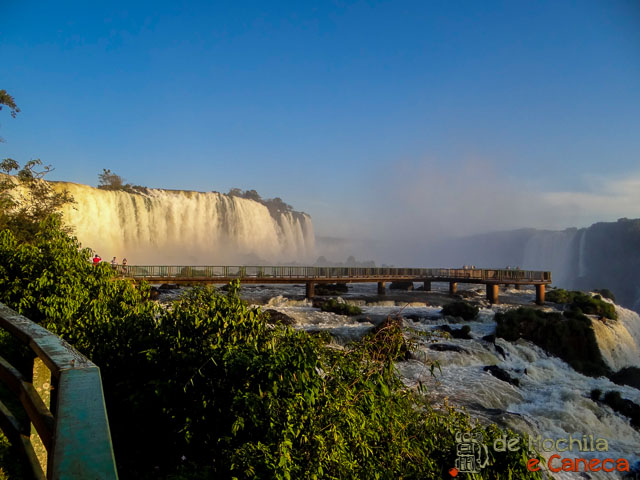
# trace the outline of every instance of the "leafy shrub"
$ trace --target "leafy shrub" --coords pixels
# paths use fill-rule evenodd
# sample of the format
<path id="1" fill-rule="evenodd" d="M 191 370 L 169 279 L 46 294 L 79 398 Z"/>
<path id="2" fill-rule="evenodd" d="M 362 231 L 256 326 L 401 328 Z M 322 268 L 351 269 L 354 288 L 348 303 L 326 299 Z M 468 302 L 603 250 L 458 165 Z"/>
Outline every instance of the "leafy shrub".
<path id="1" fill-rule="evenodd" d="M 598 293 L 601 295 L 601 296 L 614 302 L 616 301 L 615 296 L 611 290 L 607 289 L 598 289 L 594 291 Z"/>
<path id="2" fill-rule="evenodd" d="M 589 376 L 599 376 L 607 374 L 609 370 L 603 360 L 592 328 L 590 319 L 576 312 L 565 312 L 565 316 L 556 312 L 546 312 L 529 308 L 521 307 L 516 310 L 496 314 L 495 319 L 497 323 L 496 335 L 510 341 L 514 341 L 521 338 L 531 341 L 551 354 L 560 358 L 568 363 L 576 370 Z"/>
<path id="3" fill-rule="evenodd" d="M 454 302 L 443 306 L 441 313 L 444 315 L 463 318 L 465 320 L 472 320 L 479 314 L 479 308 L 466 302 Z"/>
<path id="4" fill-rule="evenodd" d="M 582 313 L 601 316 L 612 319 L 617 319 L 617 314 L 615 310 L 615 306 L 607 302 L 603 301 L 601 297 L 597 296 L 592 296 L 579 291 L 569 291 L 562 289 L 554 289 L 549 291 L 546 297 L 547 300 L 555 303 L 569 304 L 569 309 Z"/>
<path id="5" fill-rule="evenodd" d="M 327 312 L 331 312 L 336 313 L 341 315 L 354 316 L 363 314 L 361 308 L 357 306 L 339 302 L 335 299 L 329 299 L 323 303 L 320 307 L 322 311 Z"/>

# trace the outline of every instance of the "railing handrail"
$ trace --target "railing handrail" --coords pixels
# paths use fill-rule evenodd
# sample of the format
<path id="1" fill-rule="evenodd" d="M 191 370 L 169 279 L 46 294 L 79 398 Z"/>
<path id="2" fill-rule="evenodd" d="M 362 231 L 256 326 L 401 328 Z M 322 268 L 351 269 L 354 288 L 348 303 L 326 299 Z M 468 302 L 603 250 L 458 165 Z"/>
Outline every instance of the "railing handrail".
<path id="1" fill-rule="evenodd" d="M 45 468 L 39 465 L 29 438 L 27 426 L 19 424 L 9 410 L 0 402 L 0 415 L 3 429 L 7 435 L 13 437 L 14 444 L 23 448 L 36 478 L 59 479 L 89 479 L 113 480 L 118 478 L 105 405 L 99 368 L 64 340 L 6 306 L 0 303 L 0 326 L 31 348 L 50 370 L 52 388 L 51 395 L 51 412 L 36 392 L 33 385 L 5 360 L 0 358 L 0 377 L 14 394 L 23 393 L 18 395 L 31 422 L 35 427 L 47 451 L 47 464 Z"/>
<path id="2" fill-rule="evenodd" d="M 244 266 L 204 265 L 120 265 L 115 268 L 125 276 L 137 278 L 162 277 L 219 278 L 290 278 L 311 280 L 321 278 L 365 278 L 382 277 L 389 278 L 396 277 L 422 279 L 461 279 L 478 280 L 484 282 L 524 281 L 543 282 L 551 282 L 551 272 L 514 269 L 443 268 L 364 267 L 271 266 L 258 265 Z"/>

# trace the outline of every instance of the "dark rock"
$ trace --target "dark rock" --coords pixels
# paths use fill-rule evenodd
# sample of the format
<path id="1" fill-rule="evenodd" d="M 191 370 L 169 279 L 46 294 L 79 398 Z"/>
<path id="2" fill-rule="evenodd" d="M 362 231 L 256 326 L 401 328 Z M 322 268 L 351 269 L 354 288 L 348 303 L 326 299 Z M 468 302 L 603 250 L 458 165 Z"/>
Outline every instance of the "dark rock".
<path id="1" fill-rule="evenodd" d="M 159 290 L 175 290 L 179 288 L 180 287 L 176 284 L 163 284 L 158 287 Z"/>
<path id="2" fill-rule="evenodd" d="M 510 376 L 505 370 L 497 366 L 493 365 L 494 366 L 485 366 L 482 370 L 489 372 L 493 376 L 512 385 L 519 387 L 519 380 Z"/>
<path id="3" fill-rule="evenodd" d="M 461 353 L 468 353 L 470 352 L 466 349 L 455 344 L 439 343 L 428 344 L 429 349 L 437 351 L 451 351 Z"/>
<path id="4" fill-rule="evenodd" d="M 155 300 L 159 298 L 160 296 L 160 292 L 157 287 L 151 287 L 150 292 L 150 298 L 151 300 Z"/>
<path id="5" fill-rule="evenodd" d="M 622 385 L 626 385 L 640 390 L 640 368 L 636 367 L 626 367 L 613 374 L 609 376 L 610 380 L 617 384 Z"/>
<path id="6" fill-rule="evenodd" d="M 454 329 L 447 325 L 442 325 L 437 327 L 438 330 L 444 331 L 450 334 L 453 338 L 460 339 L 471 339 L 470 332 L 470 326 L 466 325 L 459 329 Z"/>
<path id="7" fill-rule="evenodd" d="M 315 295 L 339 295 L 343 293 L 347 293 L 349 291 L 347 283 L 337 283 L 335 284 L 317 284 L 315 287 Z"/>
<path id="8" fill-rule="evenodd" d="M 500 354 L 505 360 L 506 358 L 506 354 L 504 350 L 501 346 L 494 343 L 494 346 L 496 350 L 496 352 Z"/>
<path id="9" fill-rule="evenodd" d="M 270 309 L 263 311 L 263 313 L 269 316 L 267 323 L 275 325 L 283 325 L 288 326 L 295 325 L 296 321 L 290 316 L 276 310 Z"/>
<path id="10" fill-rule="evenodd" d="M 392 282 L 389 287 L 390 290 L 396 290 L 413 291 L 414 287 L 413 282 Z"/>
<path id="11" fill-rule="evenodd" d="M 442 314 L 448 316 L 461 317 L 465 320 L 471 320 L 475 318 L 479 312 L 479 308 L 466 302 L 455 302 L 445 305 L 442 309 Z"/>
<path id="12" fill-rule="evenodd" d="M 604 397 L 604 403 L 608 405 L 617 412 L 629 418 L 633 427 L 640 428 L 640 405 L 637 404 L 630 400 L 622 398 L 619 392 L 615 391 L 608 391 Z"/>
<path id="13" fill-rule="evenodd" d="M 492 343 L 495 343 L 496 337 L 495 333 L 490 335 L 487 335 L 483 337 L 482 336 L 482 340 Z"/>

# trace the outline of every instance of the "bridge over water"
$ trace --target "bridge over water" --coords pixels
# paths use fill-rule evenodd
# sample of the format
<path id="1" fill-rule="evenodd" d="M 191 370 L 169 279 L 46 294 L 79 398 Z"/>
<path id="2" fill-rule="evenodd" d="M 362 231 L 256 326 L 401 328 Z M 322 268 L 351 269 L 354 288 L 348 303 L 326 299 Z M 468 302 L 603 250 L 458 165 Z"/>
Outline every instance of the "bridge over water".
<path id="1" fill-rule="evenodd" d="M 306 298 L 313 298 L 315 284 L 346 283 L 378 283 L 378 293 L 382 295 L 386 292 L 386 282 L 423 282 L 425 291 L 430 291 L 433 282 L 448 282 L 450 294 L 456 293 L 458 283 L 485 284 L 487 299 L 492 303 L 498 303 L 499 285 L 515 285 L 516 289 L 523 285 L 534 285 L 536 290 L 536 301 L 539 305 L 544 303 L 546 285 L 551 283 L 551 272 L 510 269 L 442 268 L 385 268 L 284 266 L 151 266 L 129 265 L 119 267 L 124 276 L 137 280 L 144 280 L 150 283 L 198 284 L 225 284 L 234 280 L 249 284 L 306 284 Z"/>

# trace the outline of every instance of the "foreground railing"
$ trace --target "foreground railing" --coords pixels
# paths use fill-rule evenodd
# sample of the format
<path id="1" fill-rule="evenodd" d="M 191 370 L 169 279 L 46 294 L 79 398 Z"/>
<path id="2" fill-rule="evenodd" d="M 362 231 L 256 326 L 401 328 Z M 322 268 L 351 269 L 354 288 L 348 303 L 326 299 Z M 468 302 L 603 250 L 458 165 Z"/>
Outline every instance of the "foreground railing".
<path id="1" fill-rule="evenodd" d="M 296 266 L 160 266 L 156 265 L 146 266 L 135 266 L 130 265 L 116 267 L 125 276 L 141 278 L 217 278 L 289 278 L 297 280 L 305 279 L 340 278 L 348 279 L 367 278 L 409 278 L 434 280 L 440 279 L 460 279 L 503 282 L 508 280 L 526 282 L 551 282 L 551 272 L 510 269 L 475 269 L 461 268 L 457 269 L 435 268 L 401 268 L 383 267 L 379 268 L 355 267 L 318 267 Z"/>
<path id="2" fill-rule="evenodd" d="M 0 401 L 0 427 L 13 444 L 24 452 L 35 479 L 99 479 L 110 480 L 118 478 L 115 464 L 100 375 L 98 367 L 60 338 L 0 303 L 0 325 L 14 337 L 31 348 L 36 356 L 33 367 L 33 378 L 27 378 L 0 356 L 0 378 L 20 403 L 29 421 L 23 422 Z"/>

